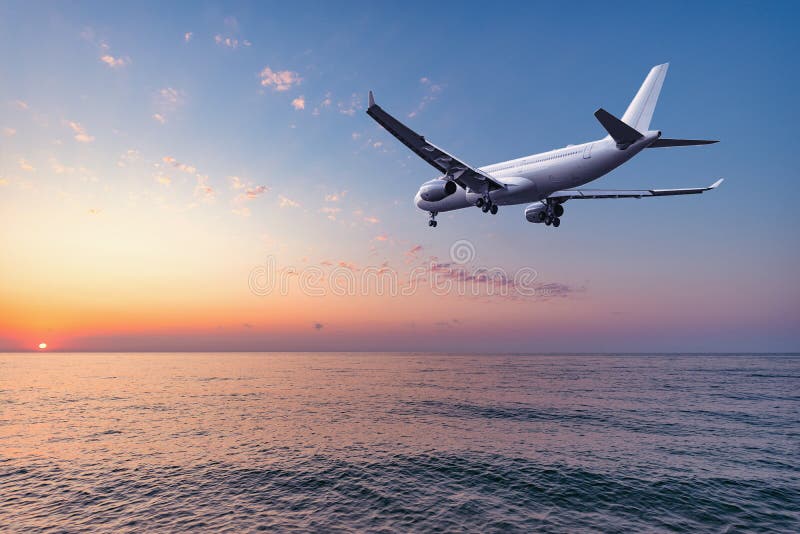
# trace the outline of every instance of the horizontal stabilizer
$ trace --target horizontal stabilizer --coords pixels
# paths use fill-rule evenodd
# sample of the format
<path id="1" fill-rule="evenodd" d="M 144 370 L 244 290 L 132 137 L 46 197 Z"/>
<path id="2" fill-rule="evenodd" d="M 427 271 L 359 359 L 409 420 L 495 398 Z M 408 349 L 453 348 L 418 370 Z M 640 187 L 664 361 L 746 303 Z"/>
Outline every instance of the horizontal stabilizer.
<path id="1" fill-rule="evenodd" d="M 638 131 L 600 107 L 594 114 L 603 127 L 604 127 L 612 138 L 616 141 L 618 148 L 622 149 L 626 148 L 639 139 L 644 135 Z"/>
<path id="2" fill-rule="evenodd" d="M 649 148 L 668 147 L 690 146 L 697 145 L 704 145 L 717 143 L 719 140 L 703 140 L 681 139 L 674 139 L 660 138 L 650 145 Z"/>

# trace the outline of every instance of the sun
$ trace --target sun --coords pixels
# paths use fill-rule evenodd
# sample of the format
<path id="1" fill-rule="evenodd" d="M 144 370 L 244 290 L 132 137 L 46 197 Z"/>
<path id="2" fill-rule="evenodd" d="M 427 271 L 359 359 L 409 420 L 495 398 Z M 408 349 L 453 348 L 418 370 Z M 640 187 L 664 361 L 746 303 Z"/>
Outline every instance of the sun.
<path id="1" fill-rule="evenodd" d="M 47 343 L 43 342 L 41 343 L 39 343 L 38 348 L 41 350 L 43 350 L 47 348 Z"/>

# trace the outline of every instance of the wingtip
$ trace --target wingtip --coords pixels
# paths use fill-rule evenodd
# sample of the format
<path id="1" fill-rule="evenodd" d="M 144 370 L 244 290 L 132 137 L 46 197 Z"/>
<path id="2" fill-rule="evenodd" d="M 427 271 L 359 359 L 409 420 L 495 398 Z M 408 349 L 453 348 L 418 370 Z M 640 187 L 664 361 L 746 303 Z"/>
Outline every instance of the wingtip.
<path id="1" fill-rule="evenodd" d="M 370 90 L 368 94 L 368 97 L 369 107 L 373 107 L 375 104 L 374 96 L 372 90 Z"/>
<path id="2" fill-rule="evenodd" d="M 718 187 L 724 180 L 724 178 L 721 178 L 718 180 L 710 186 L 709 185 L 709 189 L 714 189 Z"/>

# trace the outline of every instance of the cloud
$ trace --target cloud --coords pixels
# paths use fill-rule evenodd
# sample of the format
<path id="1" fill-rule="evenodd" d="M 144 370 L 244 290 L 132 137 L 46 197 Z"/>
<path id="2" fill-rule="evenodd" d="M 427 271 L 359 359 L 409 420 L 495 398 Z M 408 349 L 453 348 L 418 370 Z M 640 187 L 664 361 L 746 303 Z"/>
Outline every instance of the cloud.
<path id="1" fill-rule="evenodd" d="M 186 164 L 179 162 L 173 157 L 169 156 L 166 156 L 162 158 L 165 163 L 183 172 L 190 174 L 196 174 L 197 172 L 196 167 Z"/>
<path id="2" fill-rule="evenodd" d="M 5 186 L 9 184 L 9 180 L 5 178 L 0 178 L 0 186 Z"/>
<path id="3" fill-rule="evenodd" d="M 244 194 L 247 199 L 253 199 L 269 191 L 268 186 L 260 185 L 246 190 Z"/>
<path id="4" fill-rule="evenodd" d="M 165 124 L 166 122 L 166 118 L 162 115 L 158 113 L 156 113 L 152 115 L 152 118 L 161 124 Z"/>
<path id="5" fill-rule="evenodd" d="M 349 102 L 338 102 L 338 108 L 340 113 L 345 115 L 352 116 L 362 107 L 361 102 L 361 98 L 357 93 L 353 93 Z"/>
<path id="6" fill-rule="evenodd" d="M 279 195 L 279 207 L 283 208 L 286 207 L 295 208 L 300 206 L 300 204 L 282 195 Z"/>
<path id="7" fill-rule="evenodd" d="M 22 100 L 14 100 L 14 105 L 18 108 L 22 110 L 28 110 L 30 105 L 26 102 Z"/>
<path id="8" fill-rule="evenodd" d="M 372 216 L 369 216 L 362 219 L 366 222 L 372 224 L 377 224 L 381 221 L 376 217 Z"/>
<path id="9" fill-rule="evenodd" d="M 112 68 L 118 68 L 123 67 L 130 63 L 130 59 L 126 57 L 115 57 L 109 54 L 105 54 L 100 57 L 100 61 Z"/>
<path id="10" fill-rule="evenodd" d="M 66 166 L 62 164 L 57 160 L 55 158 L 51 158 L 50 162 L 52 171 L 57 174 L 73 174 L 76 170 L 72 167 Z"/>
<path id="11" fill-rule="evenodd" d="M 251 211 L 248 207 L 244 206 L 236 208 L 231 209 L 233 214 L 243 217 L 248 217 L 251 215 Z"/>
<path id="12" fill-rule="evenodd" d="M 300 96 L 292 100 L 291 106 L 296 110 L 304 110 L 305 108 L 305 99 L 303 96 Z"/>
<path id="13" fill-rule="evenodd" d="M 341 212 L 341 208 L 335 207 L 327 206 L 320 209 L 320 212 L 326 214 L 328 219 L 332 220 L 336 220 L 336 217 L 339 212 Z"/>
<path id="14" fill-rule="evenodd" d="M 417 244 L 407 251 L 405 254 L 407 261 L 412 261 L 416 260 L 423 249 L 423 245 Z"/>
<path id="15" fill-rule="evenodd" d="M 389 237 L 386 233 L 385 233 L 375 236 L 374 240 L 377 241 L 383 242 L 388 241 Z"/>
<path id="16" fill-rule="evenodd" d="M 157 94 L 157 99 L 161 105 L 168 109 L 174 109 L 183 104 L 184 99 L 184 95 L 183 91 L 175 89 L 171 87 L 166 87 L 159 90 Z"/>
<path id="17" fill-rule="evenodd" d="M 101 214 L 103 210 L 101 209 L 92 208 L 88 210 L 87 209 L 87 213 L 94 216 Z"/>
<path id="18" fill-rule="evenodd" d="M 319 116 L 321 109 L 330 107 L 332 103 L 332 93 L 327 92 L 324 98 L 319 105 L 314 107 L 312 114 L 315 116 Z"/>
<path id="19" fill-rule="evenodd" d="M 359 270 L 357 266 L 353 263 L 344 261 L 339 261 L 337 265 L 339 266 L 337 267 L 344 268 L 350 270 L 354 272 Z"/>
<path id="20" fill-rule="evenodd" d="M 16 129 L 10 127 L 6 127 L 4 128 L 3 129 L 3 134 L 8 137 L 12 137 L 13 136 L 17 133 Z"/>
<path id="21" fill-rule="evenodd" d="M 193 36 L 193 32 L 186 32 L 184 35 L 184 42 L 189 43 Z"/>
<path id="22" fill-rule="evenodd" d="M 31 165 L 28 161 L 24 159 L 20 159 L 19 162 L 19 168 L 24 171 L 27 172 L 32 172 L 36 170 L 34 166 Z"/>
<path id="23" fill-rule="evenodd" d="M 288 90 L 293 86 L 300 84 L 302 80 L 299 76 L 297 72 L 287 70 L 281 71 L 273 71 L 268 65 L 259 73 L 260 83 L 263 87 L 271 87 L 277 91 L 284 91 Z"/>
<path id="24" fill-rule="evenodd" d="M 67 125 L 72 129 L 75 134 L 74 139 L 79 142 L 86 143 L 94 142 L 95 138 L 87 133 L 85 129 L 80 123 L 73 121 L 67 121 Z"/>
<path id="25" fill-rule="evenodd" d="M 325 201 L 328 202 L 337 202 L 341 200 L 346 196 L 347 192 L 348 191 L 344 190 L 343 191 L 325 195 Z"/>
<path id="26" fill-rule="evenodd" d="M 324 325 L 323 324 L 319 322 L 316 322 L 312 325 L 314 329 L 318 331 L 323 329 L 324 327 Z"/>
<path id="27" fill-rule="evenodd" d="M 243 189 L 248 186 L 237 176 L 228 176 L 228 179 L 231 183 L 231 187 L 236 190 Z"/>
<path id="28" fill-rule="evenodd" d="M 354 132 L 351 134 L 351 138 L 354 140 L 358 140 L 361 136 L 362 134 L 358 132 Z"/>
<path id="29" fill-rule="evenodd" d="M 130 165 L 139 159 L 140 154 L 138 150 L 133 149 L 129 149 L 121 155 L 116 165 L 121 168 L 126 167 Z"/>
<path id="30" fill-rule="evenodd" d="M 408 115 L 409 118 L 413 118 L 423 111 L 427 105 L 436 100 L 443 89 L 442 85 L 433 83 L 428 77 L 423 77 L 418 81 L 425 87 L 427 94 L 424 95 L 414 110 L 411 111 Z"/>
<path id="31" fill-rule="evenodd" d="M 249 47 L 252 43 L 247 40 L 240 40 L 234 37 L 227 37 L 220 34 L 214 35 L 214 40 L 217 45 L 223 46 L 228 48 L 235 49 L 239 48 L 240 46 L 245 47 Z"/>
<path id="32" fill-rule="evenodd" d="M 206 175 L 196 174 L 197 183 L 195 190 L 195 196 L 201 199 L 201 201 L 208 202 L 213 201 L 216 195 L 215 191 L 208 183 L 208 176 Z"/>
<path id="33" fill-rule="evenodd" d="M 169 186 L 172 182 L 171 178 L 161 173 L 158 173 L 155 177 L 156 180 L 160 185 L 165 186 Z"/>

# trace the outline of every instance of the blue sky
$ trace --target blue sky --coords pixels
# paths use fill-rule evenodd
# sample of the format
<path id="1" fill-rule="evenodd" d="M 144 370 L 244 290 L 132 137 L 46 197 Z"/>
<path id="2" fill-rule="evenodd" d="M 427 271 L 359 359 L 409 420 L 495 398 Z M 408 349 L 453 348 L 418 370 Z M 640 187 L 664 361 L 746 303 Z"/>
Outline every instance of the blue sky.
<path id="1" fill-rule="evenodd" d="M 169 264 L 148 274 L 155 284 L 188 279 L 164 305 L 176 309 L 197 304 L 185 296 L 200 284 L 239 292 L 249 270 L 274 254 L 283 265 L 324 262 L 403 267 L 415 246 L 425 258 L 446 258 L 453 241 L 470 239 L 481 266 L 534 267 L 542 280 L 572 288 L 561 301 L 492 302 L 481 316 L 481 302 L 379 304 L 380 328 L 361 322 L 345 325 L 335 304 L 298 311 L 298 325 L 323 324 L 312 346 L 301 328 L 279 348 L 398 348 L 546 350 L 798 350 L 800 302 L 796 161 L 792 139 L 797 121 L 797 5 L 790 3 L 679 3 L 611 8 L 601 4 L 427 3 L 43 3 L 6 2 L 0 8 L 0 89 L 2 246 L 7 252 L 5 303 L 38 325 L 25 329 L 23 319 L 2 329 L 3 348 L 18 347 L 23 336 L 92 329 L 90 320 L 78 327 L 59 320 L 74 303 L 53 314 L 19 304 L 41 291 L 42 281 L 26 274 L 30 261 L 63 260 L 85 275 L 114 241 L 118 258 Z M 411 202 L 419 184 L 437 174 L 364 115 L 367 89 L 373 89 L 380 104 L 438 145 L 477 166 L 604 136 L 592 113 L 601 106 L 620 116 L 652 65 L 668 61 L 671 65 L 652 124 L 668 137 L 717 138 L 721 143 L 708 147 L 648 151 L 593 185 L 606 188 L 702 186 L 724 176 L 724 186 L 711 194 L 686 198 L 570 203 L 559 230 L 526 223 L 522 206 L 503 208 L 496 218 L 471 210 L 443 215 L 435 232 Z M 244 332 L 208 317 L 238 348 L 272 347 L 252 331 L 278 311 L 233 299 L 246 309 L 236 323 L 256 325 Z M 109 287 L 137 288 L 136 271 L 107 265 Z M 416 305 L 425 327 L 418 344 L 408 342 L 408 331 L 390 326 L 407 320 Z M 87 213 L 107 231 L 100 239 L 81 238 Z M 91 280 L 62 284 L 50 274 L 51 292 L 81 292 Z M 152 336 L 152 325 L 140 331 L 104 330 L 133 340 Z M 477 323 L 497 332 L 496 340 L 475 332 Z M 40 227 L 65 228 L 63 236 L 51 235 Z M 103 313 L 126 315 L 110 303 Z M 11 291 L 26 279 L 30 291 Z M 202 300 L 213 317 L 214 298 Z M 578 337 L 547 336 L 575 330 Z"/>

